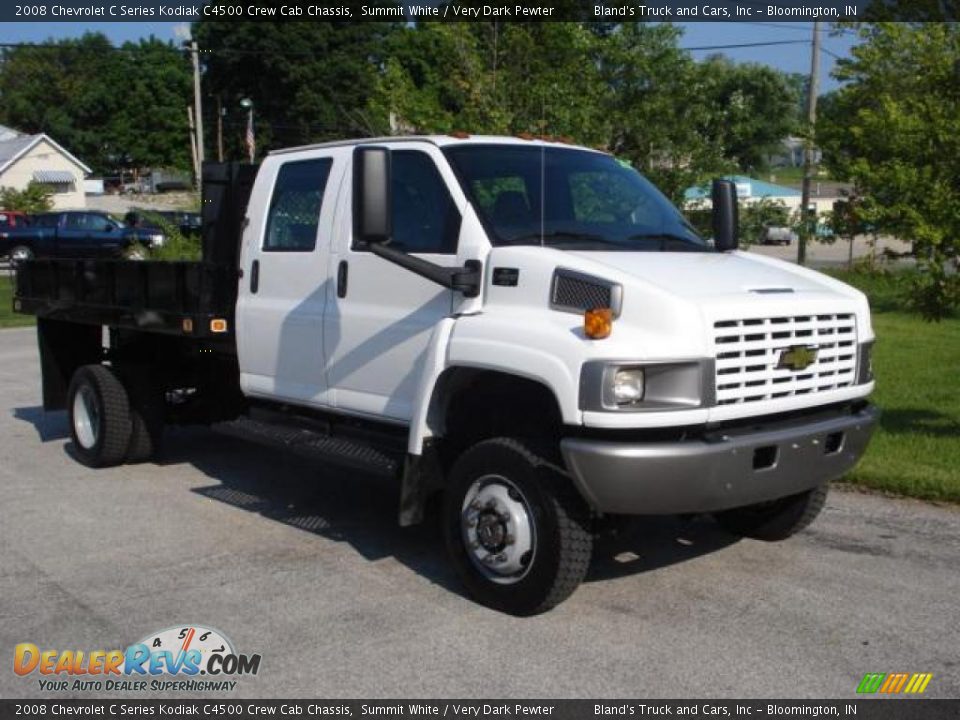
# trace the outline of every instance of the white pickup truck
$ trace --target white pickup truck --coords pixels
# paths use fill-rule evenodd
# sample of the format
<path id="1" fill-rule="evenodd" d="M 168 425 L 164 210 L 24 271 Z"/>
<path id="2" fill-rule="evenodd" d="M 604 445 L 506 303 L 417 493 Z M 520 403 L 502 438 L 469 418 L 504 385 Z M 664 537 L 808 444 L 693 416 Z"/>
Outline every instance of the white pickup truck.
<path id="1" fill-rule="evenodd" d="M 250 185 L 251 167 L 211 166 L 205 177 L 204 261 L 196 263 L 131 263 L 97 260 L 37 260 L 26 263 L 16 279 L 15 310 L 38 315 L 45 407 L 68 409 L 76 455 L 92 467 L 147 460 L 157 449 L 166 423 L 234 421 L 281 446 L 362 470 L 395 476 L 401 485 L 400 523 L 418 523 L 430 496 L 443 492 L 442 520 L 450 557 L 469 592 L 482 603 L 516 615 L 543 612 L 570 596 L 587 572 L 596 526 L 605 516 L 710 513 L 731 533 L 766 540 L 783 540 L 811 522 L 823 505 L 828 482 L 848 472 L 864 452 L 878 413 L 865 400 L 874 387 L 869 353 L 874 339 L 867 301 L 862 293 L 817 272 L 737 249 L 735 187 L 725 181 L 714 182 L 714 238 L 707 241 L 640 173 L 605 153 L 548 141 L 495 137 L 439 136 L 369 139 L 290 149 L 269 154 Z"/>

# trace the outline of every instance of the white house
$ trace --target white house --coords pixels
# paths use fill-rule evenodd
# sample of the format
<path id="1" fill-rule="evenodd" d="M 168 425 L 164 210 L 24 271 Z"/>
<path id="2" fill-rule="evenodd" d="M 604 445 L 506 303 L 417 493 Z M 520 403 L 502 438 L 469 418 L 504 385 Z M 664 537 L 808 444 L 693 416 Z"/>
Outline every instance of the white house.
<path id="1" fill-rule="evenodd" d="M 91 173 L 90 168 L 45 134 L 28 135 L 0 126 L 0 187 L 11 187 L 22 192 L 31 181 L 46 185 L 51 189 L 54 209 L 81 209 L 85 207 L 84 178 Z"/>

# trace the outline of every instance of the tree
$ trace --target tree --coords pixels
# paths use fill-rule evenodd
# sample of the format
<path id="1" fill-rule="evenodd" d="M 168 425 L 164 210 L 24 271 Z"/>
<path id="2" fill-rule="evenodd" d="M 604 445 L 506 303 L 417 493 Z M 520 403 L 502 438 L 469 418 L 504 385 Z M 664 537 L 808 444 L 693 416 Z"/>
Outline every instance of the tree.
<path id="1" fill-rule="evenodd" d="M 910 298 L 927 319 L 938 320 L 959 302 L 960 282 L 948 269 L 949 262 L 956 263 L 960 246 L 960 27 L 945 23 L 877 23 L 859 27 L 862 43 L 852 50 L 852 58 L 839 63 L 834 75 L 845 84 L 824 104 L 817 128 L 817 142 L 824 151 L 825 162 L 835 177 L 852 182 L 874 210 L 872 220 L 879 231 L 891 233 L 914 243 L 921 270 Z"/>
<path id="2" fill-rule="evenodd" d="M 604 113 L 609 123 L 608 149 L 616 155 L 626 158 L 674 201 L 681 202 L 685 188 L 699 184 L 711 174 L 731 169 L 724 159 L 721 146 L 711 141 L 708 133 L 716 118 L 714 109 L 703 101 L 704 77 L 691 57 L 677 46 L 682 30 L 669 24 L 628 23 L 606 37 L 601 57 L 601 70 L 605 82 Z"/>
<path id="3" fill-rule="evenodd" d="M 382 122 L 394 117 L 393 131 L 442 132 L 461 130 L 473 133 L 519 134 L 524 133 L 575 138 L 586 145 L 604 142 L 606 133 L 602 128 L 602 83 L 597 70 L 597 36 L 579 23 L 446 23 L 428 22 L 395 33 L 384 71 L 378 80 L 370 105 L 372 115 Z"/>
<path id="4" fill-rule="evenodd" d="M 283 147 L 337 138 L 375 135 L 382 129 L 368 114 L 367 102 L 383 64 L 383 51 L 399 24 L 366 22 L 233 22 L 203 20 L 193 24 L 193 34 L 201 48 L 204 67 L 203 83 L 206 95 L 219 96 L 228 112 L 225 126 L 234 156 L 241 156 L 246 117 L 233 110 L 242 98 L 250 98 L 254 104 L 257 144 L 259 148 Z"/>
<path id="5" fill-rule="evenodd" d="M 51 40 L 38 46 L 20 47 L 4 50 L 0 64 L 0 122 L 27 133 L 46 133 L 98 172 L 107 172 L 122 167 L 163 166 L 189 168 L 189 151 L 186 107 L 190 98 L 190 68 L 184 55 L 172 45 L 152 38 L 115 48 L 103 34 L 89 32 L 78 39 Z"/>
<path id="6" fill-rule="evenodd" d="M 52 191 L 47 186 L 31 181 L 24 190 L 20 191 L 10 187 L 0 188 L 0 208 L 7 210 L 28 213 L 38 213 L 50 210 L 53 205 L 51 197 Z"/>
<path id="7" fill-rule="evenodd" d="M 735 164 L 739 171 L 750 174 L 760 172 L 767 168 L 767 157 L 778 148 L 785 138 L 799 130 L 800 84 L 795 76 L 790 76 L 767 66 L 752 63 L 736 64 L 722 56 L 713 56 L 699 66 L 703 77 L 702 86 L 705 90 L 702 100 L 715 112 L 716 122 L 707 129 L 709 139 L 721 147 L 724 157 Z"/>

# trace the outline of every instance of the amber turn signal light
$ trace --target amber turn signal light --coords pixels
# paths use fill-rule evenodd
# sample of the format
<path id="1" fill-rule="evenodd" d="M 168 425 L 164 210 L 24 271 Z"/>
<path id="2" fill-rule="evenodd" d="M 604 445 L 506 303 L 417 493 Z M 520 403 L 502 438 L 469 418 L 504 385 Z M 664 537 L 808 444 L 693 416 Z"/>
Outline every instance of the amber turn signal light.
<path id="1" fill-rule="evenodd" d="M 584 332 L 587 337 L 593 339 L 603 339 L 609 336 L 612 331 L 613 314 L 611 308 L 595 308 L 586 311 L 584 315 Z"/>

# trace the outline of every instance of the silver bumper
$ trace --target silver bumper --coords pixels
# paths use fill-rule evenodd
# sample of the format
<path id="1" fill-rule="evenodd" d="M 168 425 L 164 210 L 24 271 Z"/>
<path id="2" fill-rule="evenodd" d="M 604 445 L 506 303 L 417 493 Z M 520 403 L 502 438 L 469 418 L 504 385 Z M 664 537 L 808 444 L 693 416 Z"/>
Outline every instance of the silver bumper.
<path id="1" fill-rule="evenodd" d="M 563 458 L 581 494 L 597 512 L 624 514 L 667 514 L 716 511 L 766 501 L 802 492 L 843 475 L 857 463 L 867 446 L 880 411 L 869 405 L 856 412 L 811 420 L 771 423 L 757 427 L 718 432 L 703 439 L 671 442 L 620 442 L 570 437 L 560 441 Z"/>

